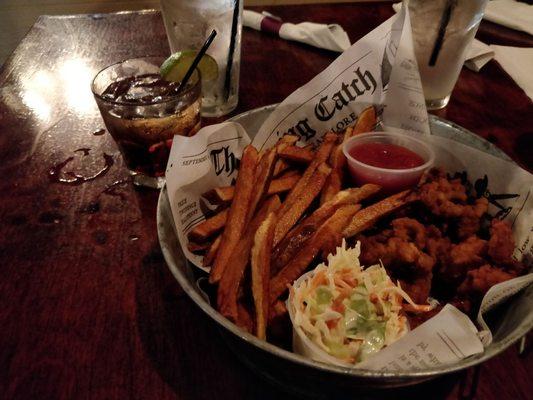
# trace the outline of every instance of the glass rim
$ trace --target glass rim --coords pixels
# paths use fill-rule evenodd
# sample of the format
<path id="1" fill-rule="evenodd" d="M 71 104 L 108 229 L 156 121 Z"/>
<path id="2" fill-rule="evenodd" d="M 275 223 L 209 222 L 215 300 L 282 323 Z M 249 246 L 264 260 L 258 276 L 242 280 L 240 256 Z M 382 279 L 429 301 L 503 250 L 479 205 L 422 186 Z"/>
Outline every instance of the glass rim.
<path id="1" fill-rule="evenodd" d="M 95 82 L 99 75 L 108 69 L 128 61 L 141 59 L 158 58 L 165 60 L 165 56 L 155 55 L 147 55 L 143 56 L 133 57 L 126 58 L 106 66 L 99 70 L 95 75 L 91 82 L 91 91 L 97 99 L 110 104 L 122 105 L 137 106 L 137 107 L 148 106 L 167 103 L 175 101 L 180 98 L 183 97 L 193 91 L 200 86 L 200 92 L 198 97 L 201 97 L 201 71 L 196 67 L 195 70 L 198 77 L 197 81 L 192 85 L 190 85 L 178 93 L 173 95 L 166 99 L 142 104 L 130 101 L 121 101 L 104 98 L 101 94 L 96 92 L 95 87 Z"/>

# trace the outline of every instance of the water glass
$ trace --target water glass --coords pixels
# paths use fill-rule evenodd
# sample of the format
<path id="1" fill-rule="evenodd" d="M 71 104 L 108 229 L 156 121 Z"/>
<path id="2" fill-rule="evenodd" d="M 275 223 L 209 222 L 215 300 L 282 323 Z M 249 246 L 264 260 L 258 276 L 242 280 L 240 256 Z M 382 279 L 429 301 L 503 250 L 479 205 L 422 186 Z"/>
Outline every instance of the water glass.
<path id="1" fill-rule="evenodd" d="M 403 0 L 403 7 L 408 7 L 412 28 L 414 49 L 418 64 L 427 108 L 431 110 L 440 109 L 447 105 L 466 57 L 467 52 L 482 19 L 487 0 Z"/>
<path id="2" fill-rule="evenodd" d="M 218 78 L 211 81 L 202 80 L 202 115 L 208 117 L 218 117 L 227 114 L 237 107 L 238 99 L 242 22 L 243 0 L 161 0 L 161 8 L 169 44 L 172 52 L 191 50 L 199 50 L 206 39 L 213 29 L 218 33 L 207 52 L 218 63 Z"/>

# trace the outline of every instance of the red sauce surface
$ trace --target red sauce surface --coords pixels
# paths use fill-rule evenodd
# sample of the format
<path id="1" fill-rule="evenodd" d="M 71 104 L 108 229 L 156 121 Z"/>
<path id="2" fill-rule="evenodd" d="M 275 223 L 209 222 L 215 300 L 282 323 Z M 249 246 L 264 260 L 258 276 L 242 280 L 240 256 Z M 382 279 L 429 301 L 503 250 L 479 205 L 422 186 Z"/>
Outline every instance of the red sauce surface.
<path id="1" fill-rule="evenodd" d="M 389 169 L 406 169 L 418 167 L 424 164 L 424 160 L 416 153 L 402 146 L 387 143 L 371 142 L 357 145 L 351 148 L 349 152 L 353 158 L 363 163 L 371 166 Z"/>

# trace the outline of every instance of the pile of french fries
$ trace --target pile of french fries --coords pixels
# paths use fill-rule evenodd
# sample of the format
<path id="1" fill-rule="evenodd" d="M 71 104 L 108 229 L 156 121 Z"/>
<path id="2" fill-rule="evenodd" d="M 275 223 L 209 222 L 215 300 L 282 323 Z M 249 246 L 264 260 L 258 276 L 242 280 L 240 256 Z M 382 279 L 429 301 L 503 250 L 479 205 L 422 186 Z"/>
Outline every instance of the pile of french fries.
<path id="1" fill-rule="evenodd" d="M 345 178 L 346 160 L 342 151 L 342 144 L 354 135 L 374 130 L 376 123 L 375 109 L 371 106 L 360 114 L 354 127 L 350 127 L 341 135 L 326 132 L 318 149 L 297 146 L 298 137 L 291 135 L 283 136 L 274 147 L 259 152 L 251 145 L 246 147 L 242 156 L 238 176 L 234 186 L 214 188 L 203 196 L 212 203 L 219 205 L 219 211 L 196 226 L 188 233 L 189 249 L 193 252 L 204 252 L 203 265 L 210 268 L 209 283 L 218 285 L 216 305 L 219 312 L 242 328 L 265 340 L 269 322 L 287 312 L 283 299 L 290 284 L 304 273 L 317 257 L 325 258 L 346 238 L 352 237 L 373 225 L 377 219 L 401 207 L 411 200 L 408 192 L 399 193 L 361 209 L 361 202 L 379 192 L 379 185 L 367 184 L 358 188 L 349 188 Z"/>

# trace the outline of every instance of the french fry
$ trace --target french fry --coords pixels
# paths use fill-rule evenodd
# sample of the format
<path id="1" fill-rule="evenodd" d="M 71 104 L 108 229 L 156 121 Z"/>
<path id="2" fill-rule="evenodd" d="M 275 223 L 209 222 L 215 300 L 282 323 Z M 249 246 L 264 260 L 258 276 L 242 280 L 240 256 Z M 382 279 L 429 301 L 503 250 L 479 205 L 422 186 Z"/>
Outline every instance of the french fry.
<path id="1" fill-rule="evenodd" d="M 209 278 L 209 283 L 214 283 L 219 282 L 228 264 L 234 250 L 239 241 L 244 230 L 247 222 L 250 205 L 254 192 L 254 179 L 258 161 L 258 155 L 257 151 L 253 146 L 249 145 L 244 149 L 235 188 L 234 198 L 230 207 L 225 227 L 223 232 L 221 241 Z"/>
<path id="2" fill-rule="evenodd" d="M 371 227 L 381 218 L 397 210 L 415 200 L 415 197 L 410 195 L 412 193 L 409 189 L 386 198 L 361 210 L 361 211 L 354 215 L 350 222 L 343 231 L 343 236 L 347 238 L 352 237 Z"/>
<path id="3" fill-rule="evenodd" d="M 254 325 L 253 318 L 250 311 L 246 305 L 239 301 L 237 310 L 238 308 L 237 318 L 235 322 L 237 326 L 249 333 L 254 333 Z"/>
<path id="4" fill-rule="evenodd" d="M 346 162 L 346 159 L 343 153 L 343 144 L 351 137 L 355 135 L 373 130 L 376 124 L 376 116 L 374 107 L 372 106 L 362 111 L 357 120 L 355 127 L 346 129 L 343 138 L 343 142 L 336 147 L 332 152 L 329 160 L 332 170 L 321 193 L 321 205 L 332 198 L 335 194 L 341 190 L 344 179 L 344 170 Z"/>
<path id="5" fill-rule="evenodd" d="M 276 162 L 273 173 L 273 177 L 275 178 L 280 176 L 284 171 L 288 170 L 291 166 L 287 161 L 282 159 L 278 159 Z"/>
<path id="6" fill-rule="evenodd" d="M 293 174 L 286 176 L 284 175 L 276 179 L 272 180 L 269 186 L 267 194 L 270 195 L 279 194 L 290 191 L 297 183 L 301 177 L 299 174 Z"/>
<path id="7" fill-rule="evenodd" d="M 281 137 L 275 146 L 278 153 L 281 150 L 288 146 L 293 145 L 298 141 L 298 137 L 295 135 L 286 135 Z M 285 171 L 291 167 L 290 163 L 285 160 L 278 158 L 275 164 L 273 173 L 273 177 L 277 177 L 281 175 Z"/>
<path id="8" fill-rule="evenodd" d="M 375 108 L 371 106 L 362 111 L 359 116 L 353 129 L 347 138 L 345 134 L 344 141 L 351 137 L 362 133 L 369 132 L 373 131 L 377 123 Z"/>
<path id="9" fill-rule="evenodd" d="M 269 322 L 270 322 L 278 318 L 281 318 L 287 315 L 288 311 L 285 302 L 281 301 L 282 300 L 277 300 L 270 306 L 269 313 Z"/>
<path id="10" fill-rule="evenodd" d="M 330 156 L 331 152 L 334 147 L 338 137 L 335 133 L 329 132 L 324 135 L 323 140 L 321 144 L 316 153 L 315 161 L 320 162 L 325 162 Z"/>
<path id="11" fill-rule="evenodd" d="M 296 170 L 290 170 L 276 179 L 271 179 L 267 194 L 270 195 L 278 194 L 290 191 L 293 188 L 300 178 L 300 176 Z M 234 186 L 228 186 L 226 187 L 222 187 L 214 188 L 202 196 L 209 200 L 211 204 L 220 204 L 229 203 L 233 200 L 234 192 Z"/>
<path id="12" fill-rule="evenodd" d="M 275 148 L 271 148 L 264 151 L 263 155 L 260 160 L 256 169 L 253 185 L 253 194 L 250 203 L 250 205 L 246 222 L 247 223 L 252 219 L 257 207 L 267 194 L 268 191 L 277 154 Z"/>
<path id="13" fill-rule="evenodd" d="M 234 186 L 226 186 L 222 187 L 217 187 L 210 190 L 201 196 L 206 199 L 212 204 L 216 204 L 216 205 L 229 203 L 233 200 L 235 188 Z"/>
<path id="14" fill-rule="evenodd" d="M 275 223 L 275 213 L 270 213 L 257 230 L 255 234 L 253 247 L 251 253 L 251 264 L 252 292 L 255 306 L 256 324 L 256 335 L 259 339 L 266 340 L 266 328 L 268 320 L 269 302 L 270 267 L 272 246 Z"/>
<path id="15" fill-rule="evenodd" d="M 323 204 L 332 199 L 334 195 L 340 191 L 342 187 L 342 183 L 344 179 L 344 171 L 342 167 L 339 162 L 335 162 L 333 166 L 332 170 L 322 190 L 321 195 L 320 203 Z"/>
<path id="16" fill-rule="evenodd" d="M 225 270 L 219 282 L 217 294 L 217 307 L 220 313 L 229 319 L 235 322 L 237 319 L 237 305 L 239 289 L 247 266 L 249 263 L 251 250 L 255 234 L 258 228 L 270 213 L 277 211 L 281 203 L 279 196 L 274 196 L 266 200 L 252 220 L 248 225 L 244 233 L 232 253 L 232 261 Z M 220 257 L 220 249 L 217 257 Z"/>
<path id="17" fill-rule="evenodd" d="M 333 235 L 337 236 L 338 233 L 343 231 L 347 223 L 361 207 L 360 205 L 345 205 L 340 208 L 320 226 L 318 230 L 309 238 L 301 248 L 293 259 L 276 274 L 270 283 L 270 304 L 274 304 L 281 295 L 287 290 L 287 286 L 299 277 L 306 269 L 322 248 L 324 239 Z"/>
<path id="18" fill-rule="evenodd" d="M 212 266 L 218 250 L 223 235 L 219 235 L 213 242 L 207 251 L 202 261 L 202 265 L 205 267 L 209 267 Z"/>
<path id="19" fill-rule="evenodd" d="M 284 145 L 294 145 L 299 139 L 298 135 L 286 134 L 279 139 L 277 143 L 277 146 Z"/>
<path id="20" fill-rule="evenodd" d="M 325 165 L 325 161 L 327 160 L 336 140 L 336 135 L 328 132 L 324 137 L 323 141 L 316 153 L 315 159 L 311 162 L 298 182 L 289 193 L 278 213 L 278 222 L 274 237 L 274 246 L 276 246 L 301 216 L 316 196 L 315 190 L 320 191 L 325 181 L 325 178 L 329 173 L 330 168 Z M 316 176 L 315 173 L 320 166 L 320 171 Z"/>
<path id="21" fill-rule="evenodd" d="M 302 188 L 298 196 L 294 201 L 290 203 L 290 207 L 284 208 L 282 207 L 276 227 L 274 239 L 274 245 L 277 245 L 300 218 L 315 198 L 320 192 L 331 170 L 331 169 L 326 163 L 322 163 L 318 167 L 307 181 L 305 188 Z M 288 196 L 284 205 L 288 202 L 292 192 Z M 297 185 L 301 183 L 302 178 Z"/>
<path id="22" fill-rule="evenodd" d="M 191 241 L 189 241 L 187 245 L 188 250 L 193 253 L 200 253 L 205 251 L 209 249 L 211 245 L 210 243 L 206 242 L 202 243 L 198 243 Z"/>
<path id="23" fill-rule="evenodd" d="M 301 172 L 296 169 L 291 169 L 293 168 L 286 170 L 282 175 L 277 178 L 278 179 L 280 179 L 295 176 L 301 177 Z"/>
<path id="24" fill-rule="evenodd" d="M 226 223 L 227 217 L 229 210 L 225 209 L 218 213 L 213 216 L 208 218 L 199 224 L 194 227 L 188 234 L 188 240 L 194 242 L 204 242 L 217 233 L 221 231 Z"/>
<path id="25" fill-rule="evenodd" d="M 291 230 L 273 251 L 271 272 L 275 274 L 292 259 L 306 240 L 313 235 L 323 222 L 328 218 L 339 208 L 344 205 L 351 204 L 357 204 L 369 197 L 375 194 L 380 190 L 380 186 L 373 184 L 367 184 L 359 188 L 353 188 L 344 190 L 337 193 L 332 199 L 321 206 Z"/>
<path id="26" fill-rule="evenodd" d="M 314 159 L 315 155 L 313 151 L 302 147 L 292 146 L 287 146 L 278 150 L 278 154 L 280 158 L 292 162 L 304 164 L 308 164 Z"/>

